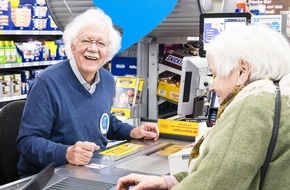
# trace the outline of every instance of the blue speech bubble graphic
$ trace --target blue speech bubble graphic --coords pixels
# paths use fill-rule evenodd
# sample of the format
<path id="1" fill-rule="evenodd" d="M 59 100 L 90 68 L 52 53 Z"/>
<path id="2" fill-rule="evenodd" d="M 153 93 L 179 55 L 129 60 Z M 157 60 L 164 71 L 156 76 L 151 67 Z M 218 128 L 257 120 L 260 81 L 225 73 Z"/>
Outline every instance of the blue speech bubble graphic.
<path id="1" fill-rule="evenodd" d="M 120 52 L 122 52 L 142 39 L 161 23 L 174 9 L 178 1 L 179 0 L 93 0 L 95 6 L 100 8 L 107 14 L 111 17 L 113 22 L 115 26 L 122 28 L 122 46 Z"/>

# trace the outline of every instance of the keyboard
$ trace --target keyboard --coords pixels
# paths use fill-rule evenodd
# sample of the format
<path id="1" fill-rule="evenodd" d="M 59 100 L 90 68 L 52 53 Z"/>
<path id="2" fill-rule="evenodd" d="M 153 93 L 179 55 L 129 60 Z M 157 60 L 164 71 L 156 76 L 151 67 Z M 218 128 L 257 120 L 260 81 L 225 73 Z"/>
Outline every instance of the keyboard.
<path id="1" fill-rule="evenodd" d="M 44 189 L 47 190 L 93 190 L 91 189 L 98 190 L 108 190 L 115 186 L 115 184 L 102 182 L 98 181 L 84 179 L 72 177 L 67 177 L 62 180 Z"/>

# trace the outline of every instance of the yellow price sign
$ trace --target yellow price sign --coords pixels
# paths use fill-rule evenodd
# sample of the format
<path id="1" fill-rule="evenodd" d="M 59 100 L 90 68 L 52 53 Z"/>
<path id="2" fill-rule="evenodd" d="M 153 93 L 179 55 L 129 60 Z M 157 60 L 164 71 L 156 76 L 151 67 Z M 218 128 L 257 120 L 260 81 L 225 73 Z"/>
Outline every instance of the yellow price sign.
<path id="1" fill-rule="evenodd" d="M 164 133 L 168 134 L 177 135 L 194 136 L 198 136 L 198 123 L 196 122 L 181 121 L 173 120 L 162 119 L 158 119 L 158 125 L 160 132 L 160 133 Z"/>
<path id="2" fill-rule="evenodd" d="M 127 154 L 136 150 L 144 146 L 144 145 L 135 144 L 131 143 L 124 143 L 126 144 L 122 144 L 118 146 L 105 150 L 99 153 L 100 154 L 104 155 L 117 156 L 121 156 Z"/>

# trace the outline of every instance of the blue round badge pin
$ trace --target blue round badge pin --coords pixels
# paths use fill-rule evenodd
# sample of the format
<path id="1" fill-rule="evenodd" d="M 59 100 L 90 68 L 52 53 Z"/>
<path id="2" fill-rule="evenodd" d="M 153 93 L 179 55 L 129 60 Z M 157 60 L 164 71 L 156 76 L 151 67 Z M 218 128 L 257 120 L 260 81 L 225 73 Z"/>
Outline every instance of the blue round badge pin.
<path id="1" fill-rule="evenodd" d="M 109 126 L 109 117 L 107 113 L 105 113 L 101 116 L 100 123 L 100 129 L 102 133 L 102 134 L 106 134 L 108 132 Z"/>

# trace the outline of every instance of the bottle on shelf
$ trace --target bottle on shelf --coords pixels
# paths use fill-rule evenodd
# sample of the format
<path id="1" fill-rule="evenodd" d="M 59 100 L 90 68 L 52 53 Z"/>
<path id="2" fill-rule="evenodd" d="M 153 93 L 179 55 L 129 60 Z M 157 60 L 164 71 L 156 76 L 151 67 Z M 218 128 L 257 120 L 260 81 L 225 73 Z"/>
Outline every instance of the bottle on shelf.
<path id="1" fill-rule="evenodd" d="M 11 40 L 10 43 L 10 62 L 12 63 L 16 63 L 17 61 L 17 50 L 15 44 L 13 40 Z"/>
<path id="2" fill-rule="evenodd" d="M 5 52 L 4 41 L 0 41 L 0 64 L 5 64 L 6 62 Z"/>
<path id="3" fill-rule="evenodd" d="M 11 63 L 11 56 L 10 45 L 10 41 L 5 40 L 4 42 L 4 46 L 5 52 L 6 61 L 7 65 L 9 63 Z"/>

